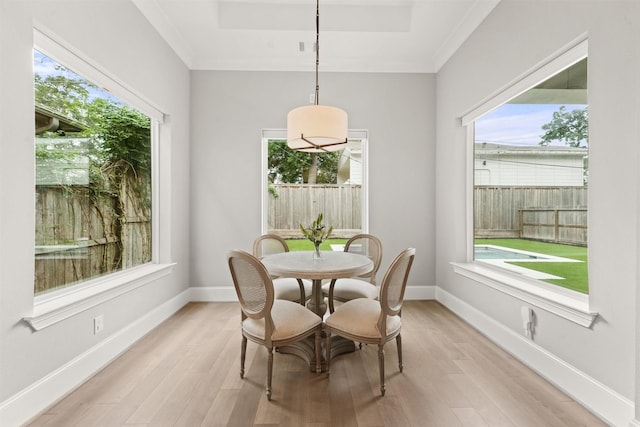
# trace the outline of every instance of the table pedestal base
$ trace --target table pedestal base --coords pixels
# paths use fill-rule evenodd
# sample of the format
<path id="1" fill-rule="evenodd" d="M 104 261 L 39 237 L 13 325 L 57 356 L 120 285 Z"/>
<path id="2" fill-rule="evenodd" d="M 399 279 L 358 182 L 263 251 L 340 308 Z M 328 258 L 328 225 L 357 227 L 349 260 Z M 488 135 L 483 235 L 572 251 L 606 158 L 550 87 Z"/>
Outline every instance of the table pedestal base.
<path id="1" fill-rule="evenodd" d="M 285 354 L 292 354 L 304 360 L 309 366 L 310 372 L 315 372 L 316 361 L 315 360 L 315 340 L 312 336 L 296 343 L 278 348 L 278 352 Z M 338 336 L 331 337 L 331 350 L 330 355 L 331 359 L 345 353 L 355 352 L 356 346 L 354 342 Z M 326 373 L 326 362 L 325 357 L 326 351 L 325 346 L 326 340 L 323 338 L 321 342 L 321 371 Z"/>

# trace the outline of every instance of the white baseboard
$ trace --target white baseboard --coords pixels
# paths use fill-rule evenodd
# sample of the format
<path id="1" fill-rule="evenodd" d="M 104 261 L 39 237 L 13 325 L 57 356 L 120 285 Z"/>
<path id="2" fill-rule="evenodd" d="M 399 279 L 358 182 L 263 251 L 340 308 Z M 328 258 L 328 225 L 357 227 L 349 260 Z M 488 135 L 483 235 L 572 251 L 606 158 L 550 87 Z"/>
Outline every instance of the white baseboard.
<path id="1" fill-rule="evenodd" d="M 438 287 L 436 293 L 436 300 L 455 313 L 486 336 L 492 341 L 577 401 L 603 420 L 613 426 L 640 426 L 637 422 L 633 425 L 634 411 L 634 403 L 630 400 L 597 381 L 523 336 L 506 327 L 455 296 Z"/>
<path id="2" fill-rule="evenodd" d="M 112 361 L 142 337 L 172 315 L 189 302 L 190 292 L 186 290 L 142 317 L 130 325 L 104 340 L 22 391 L 8 399 L 0 403 L 0 425 L 7 427 L 22 425 L 68 394 Z"/>
<path id="3" fill-rule="evenodd" d="M 237 298 L 234 287 L 229 286 L 223 287 L 194 287 L 190 288 L 191 301 L 204 302 L 237 302 Z M 407 286 L 405 293 L 405 300 L 424 300 L 435 299 L 436 291 L 435 286 Z"/>

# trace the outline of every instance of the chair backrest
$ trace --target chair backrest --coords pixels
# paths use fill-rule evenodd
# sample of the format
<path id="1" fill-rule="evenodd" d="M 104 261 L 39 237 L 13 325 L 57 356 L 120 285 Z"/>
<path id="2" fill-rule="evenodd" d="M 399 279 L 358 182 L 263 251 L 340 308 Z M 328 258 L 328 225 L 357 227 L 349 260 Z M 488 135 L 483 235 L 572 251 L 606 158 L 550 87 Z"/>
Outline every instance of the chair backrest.
<path id="1" fill-rule="evenodd" d="M 400 313 L 402 306 L 408 277 L 415 255 L 415 248 L 409 248 L 404 250 L 393 260 L 384 276 L 381 286 L 379 299 L 381 304 L 382 310 L 381 318 L 386 318 L 386 316 L 394 316 Z"/>
<path id="2" fill-rule="evenodd" d="M 369 234 L 359 234 L 350 238 L 345 245 L 344 250 L 346 252 L 358 253 L 369 257 L 372 261 L 374 265 L 373 269 L 367 273 L 357 277 L 367 278 L 369 282 L 375 285 L 376 283 L 376 275 L 380 266 L 382 258 L 382 244 L 379 238 Z"/>
<path id="3" fill-rule="evenodd" d="M 266 234 L 260 236 L 254 241 L 253 248 L 253 255 L 259 259 L 261 259 L 267 255 L 285 252 L 289 252 L 289 248 L 285 240 L 280 236 L 273 234 Z"/>
<path id="4" fill-rule="evenodd" d="M 240 250 L 233 250 L 228 253 L 227 257 L 230 270 L 237 296 L 244 316 L 255 319 L 266 318 L 270 318 L 270 312 L 273 305 L 274 297 L 274 290 L 272 281 L 268 272 L 259 259 L 244 251 Z"/>

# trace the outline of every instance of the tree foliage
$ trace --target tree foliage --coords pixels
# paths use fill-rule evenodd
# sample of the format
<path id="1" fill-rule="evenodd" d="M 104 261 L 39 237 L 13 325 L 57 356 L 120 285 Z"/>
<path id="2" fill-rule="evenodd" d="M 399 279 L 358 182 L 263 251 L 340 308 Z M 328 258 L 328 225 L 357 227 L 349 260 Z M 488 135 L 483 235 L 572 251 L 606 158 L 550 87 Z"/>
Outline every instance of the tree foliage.
<path id="1" fill-rule="evenodd" d="M 97 89 L 96 85 L 60 65 L 56 65 L 55 69 L 59 74 L 44 75 L 34 74 L 35 99 L 37 104 L 43 105 L 56 112 L 84 124 L 87 128 L 78 136 L 89 137 L 90 143 L 85 145 L 87 155 L 91 160 L 91 174 L 93 184 L 109 186 L 104 181 L 104 171 L 117 165 L 120 171 L 130 168 L 136 174 L 149 174 L 151 170 L 150 131 L 150 119 L 136 110 L 115 100 L 91 96 L 91 91 Z M 41 146 L 36 148 L 36 157 L 40 159 L 67 158 L 79 155 L 77 150 L 62 150 L 63 146 L 57 144 L 54 150 Z M 53 132 L 45 135 L 50 138 L 59 137 Z"/>
<path id="2" fill-rule="evenodd" d="M 318 166 L 318 170 L 315 182 L 319 184 L 335 184 L 337 181 L 337 175 L 338 161 L 340 157 L 340 152 L 318 153 L 309 153 L 293 150 L 288 147 L 285 140 L 278 140 L 274 141 L 270 141 L 268 147 L 268 166 L 269 164 L 268 177 L 270 183 L 308 183 L 314 181 L 308 176 L 313 162 L 313 155 L 317 156 Z"/>
<path id="3" fill-rule="evenodd" d="M 546 132 L 541 136 L 540 146 L 546 146 L 555 141 L 563 142 L 572 147 L 586 147 L 588 144 L 588 110 L 586 106 L 584 109 L 576 109 L 567 111 L 565 106 L 561 106 L 558 111 L 554 112 L 551 121 L 543 125 L 542 130 Z"/>
<path id="4" fill-rule="evenodd" d="M 35 92 L 35 99 L 38 104 L 43 105 L 67 117 L 82 123 L 87 123 L 87 112 L 90 96 L 90 89 L 94 89 L 97 87 L 87 80 L 80 78 L 71 73 L 62 66 L 58 66 L 55 68 L 63 74 L 56 75 L 48 75 L 44 76 L 37 74 L 34 75 Z"/>

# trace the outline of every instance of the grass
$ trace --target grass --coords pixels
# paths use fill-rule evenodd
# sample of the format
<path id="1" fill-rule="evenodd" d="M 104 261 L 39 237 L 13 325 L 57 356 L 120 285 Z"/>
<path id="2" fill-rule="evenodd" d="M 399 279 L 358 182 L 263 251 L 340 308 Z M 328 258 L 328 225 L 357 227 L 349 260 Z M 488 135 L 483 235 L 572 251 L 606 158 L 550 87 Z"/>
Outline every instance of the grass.
<path id="1" fill-rule="evenodd" d="M 291 251 L 310 251 L 314 250 L 313 243 L 307 239 L 286 239 L 287 243 Z M 347 239 L 327 239 L 321 244 L 320 249 L 323 250 L 332 250 L 330 244 L 345 244 L 347 241 Z"/>
<path id="2" fill-rule="evenodd" d="M 549 279 L 543 281 L 583 293 L 588 294 L 588 260 L 586 247 L 541 242 L 519 239 L 476 239 L 474 244 L 486 244 L 534 252 L 578 260 L 584 262 L 578 263 L 554 262 L 524 262 L 510 261 L 509 263 L 518 266 L 562 277 L 564 279 Z"/>

